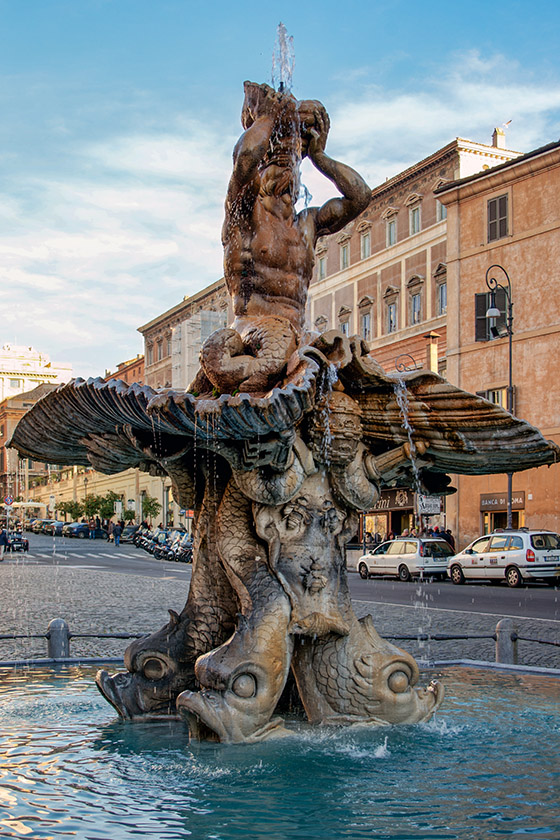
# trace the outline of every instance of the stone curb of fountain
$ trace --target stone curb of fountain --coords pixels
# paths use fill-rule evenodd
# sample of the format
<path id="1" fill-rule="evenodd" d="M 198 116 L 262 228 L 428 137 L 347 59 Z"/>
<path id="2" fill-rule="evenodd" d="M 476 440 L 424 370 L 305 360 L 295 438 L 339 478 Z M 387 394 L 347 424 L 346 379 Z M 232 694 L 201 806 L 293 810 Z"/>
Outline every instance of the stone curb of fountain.
<path id="1" fill-rule="evenodd" d="M 176 580 L 64 567 L 30 566 L 15 564 L 3 568 L 0 598 L 1 634 L 45 634 L 50 619 L 64 617 L 73 633 L 129 633 L 148 634 L 157 630 L 168 620 L 168 607 L 181 611 L 188 592 L 179 592 Z M 370 613 L 380 635 L 415 635 L 422 633 L 492 635 L 500 616 L 442 610 L 431 608 L 398 607 L 394 605 L 356 600 L 353 605 L 359 618 Z M 428 661 L 475 660 L 495 662 L 495 644 L 491 638 L 437 642 L 394 642 L 420 660 Z M 88 639 L 71 639 L 71 657 L 121 658 L 130 641 L 121 639 Z M 519 664 L 538 668 L 560 668 L 560 649 L 534 643 L 518 642 Z M 45 659 L 46 639 L 25 638 L 18 640 L 0 640 L 0 660 Z M 516 623 L 520 634 L 538 638 L 558 639 L 560 623 L 551 621 L 518 619 Z"/>

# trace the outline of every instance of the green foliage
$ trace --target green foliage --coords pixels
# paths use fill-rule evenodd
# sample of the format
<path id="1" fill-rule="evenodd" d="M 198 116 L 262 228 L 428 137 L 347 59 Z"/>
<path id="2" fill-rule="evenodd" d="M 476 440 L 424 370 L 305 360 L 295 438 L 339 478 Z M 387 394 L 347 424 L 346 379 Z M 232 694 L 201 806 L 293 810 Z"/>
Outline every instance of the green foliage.
<path id="1" fill-rule="evenodd" d="M 115 501 L 122 501 L 121 496 L 113 491 L 109 491 L 105 496 L 99 497 L 99 514 L 102 519 L 111 519 L 115 514 Z"/>
<path id="2" fill-rule="evenodd" d="M 162 506 L 155 497 L 150 496 L 149 494 L 144 494 L 142 502 L 142 513 L 144 518 L 152 519 L 153 517 L 157 517 L 161 510 Z"/>
<path id="3" fill-rule="evenodd" d="M 85 497 L 83 501 L 83 506 L 85 515 L 89 518 L 93 517 L 98 514 L 102 497 L 96 495 L 90 494 Z"/>
<path id="4" fill-rule="evenodd" d="M 123 518 L 125 522 L 130 522 L 134 520 L 136 516 L 135 511 L 133 510 L 127 510 L 129 509 L 123 511 Z"/>
<path id="5" fill-rule="evenodd" d="M 69 516 L 72 521 L 78 520 L 84 513 L 84 507 L 81 502 L 73 501 L 68 501 L 62 502 L 63 501 L 56 503 L 56 510 L 59 512 Z"/>

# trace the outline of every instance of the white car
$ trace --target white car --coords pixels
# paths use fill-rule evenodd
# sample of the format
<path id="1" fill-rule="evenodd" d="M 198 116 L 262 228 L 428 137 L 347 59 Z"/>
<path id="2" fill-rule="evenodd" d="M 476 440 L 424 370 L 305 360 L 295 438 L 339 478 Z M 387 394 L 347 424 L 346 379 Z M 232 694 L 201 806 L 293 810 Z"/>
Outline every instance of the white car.
<path id="1" fill-rule="evenodd" d="M 560 583 L 560 535 L 550 531 L 521 529 L 503 529 L 478 538 L 463 550 L 450 559 L 448 563 L 448 574 L 454 584 L 462 584 L 467 579 L 482 579 L 505 580 L 510 587 L 519 587 L 524 580 L 545 579 L 551 584 Z"/>
<path id="2" fill-rule="evenodd" d="M 362 578 L 366 579 L 375 575 L 393 575 L 404 581 L 410 580 L 412 576 L 440 577 L 445 578 L 447 574 L 447 562 L 449 557 L 453 555 L 453 550 L 446 540 L 440 539 L 404 537 L 382 543 L 359 558 L 356 564 L 357 570 Z"/>

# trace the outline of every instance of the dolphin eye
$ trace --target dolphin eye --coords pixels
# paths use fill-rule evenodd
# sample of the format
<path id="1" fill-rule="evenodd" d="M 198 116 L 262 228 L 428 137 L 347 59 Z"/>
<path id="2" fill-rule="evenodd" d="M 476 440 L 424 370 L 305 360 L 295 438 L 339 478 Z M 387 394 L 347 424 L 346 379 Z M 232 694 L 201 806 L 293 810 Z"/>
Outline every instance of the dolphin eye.
<path id="1" fill-rule="evenodd" d="M 395 693 L 404 693 L 409 687 L 410 683 L 410 679 L 408 674 L 401 670 L 397 670 L 392 672 L 388 679 L 388 687 Z"/>
<path id="2" fill-rule="evenodd" d="M 169 669 L 167 663 L 159 658 L 152 657 L 145 660 L 142 666 L 143 675 L 146 679 L 153 680 L 158 680 L 164 677 L 167 673 Z"/>
<path id="3" fill-rule="evenodd" d="M 249 674 L 242 674 L 235 679 L 232 685 L 232 691 L 241 698 L 249 698 L 255 696 L 256 692 L 256 686 L 255 679 Z"/>

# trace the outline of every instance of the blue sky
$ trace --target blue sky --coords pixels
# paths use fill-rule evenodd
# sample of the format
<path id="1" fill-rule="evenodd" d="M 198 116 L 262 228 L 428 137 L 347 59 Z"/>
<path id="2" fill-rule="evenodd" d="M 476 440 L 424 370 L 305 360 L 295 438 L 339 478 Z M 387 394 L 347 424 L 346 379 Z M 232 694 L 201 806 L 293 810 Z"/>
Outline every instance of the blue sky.
<path id="1" fill-rule="evenodd" d="M 321 99 L 330 113 L 332 126 L 327 151 L 359 169 L 372 187 L 459 136 L 489 143 L 493 128 L 512 120 L 507 132 L 508 147 L 524 152 L 560 137 L 560 5 L 539 0 L 420 4 L 406 0 L 324 2 L 242 3 L 178 0 L 0 0 L 0 309 L 2 321 L 0 341 L 32 345 L 59 361 L 72 361 L 76 375 L 96 375 L 143 350 L 136 328 L 221 276 L 220 228 L 233 144 L 239 134 L 244 79 L 271 82 L 272 55 L 280 19 L 294 40 L 295 60 L 293 91 L 297 97 Z M 304 177 L 318 203 L 330 194 L 328 187 L 307 171 Z"/>

